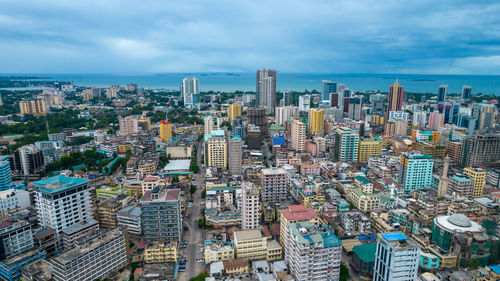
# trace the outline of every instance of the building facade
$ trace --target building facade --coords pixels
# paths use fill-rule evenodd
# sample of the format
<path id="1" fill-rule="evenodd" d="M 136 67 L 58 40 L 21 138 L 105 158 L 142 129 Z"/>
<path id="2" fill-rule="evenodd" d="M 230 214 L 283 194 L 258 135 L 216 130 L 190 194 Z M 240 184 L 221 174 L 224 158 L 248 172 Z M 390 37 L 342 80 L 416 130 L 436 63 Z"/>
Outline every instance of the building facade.
<path id="1" fill-rule="evenodd" d="M 375 263 L 373 279 L 375 281 L 384 281 L 389 280 L 394 281 L 417 280 L 418 270 L 420 258 L 420 247 L 413 241 L 400 232 L 380 234 L 378 236 L 377 247 L 375 257 Z"/>

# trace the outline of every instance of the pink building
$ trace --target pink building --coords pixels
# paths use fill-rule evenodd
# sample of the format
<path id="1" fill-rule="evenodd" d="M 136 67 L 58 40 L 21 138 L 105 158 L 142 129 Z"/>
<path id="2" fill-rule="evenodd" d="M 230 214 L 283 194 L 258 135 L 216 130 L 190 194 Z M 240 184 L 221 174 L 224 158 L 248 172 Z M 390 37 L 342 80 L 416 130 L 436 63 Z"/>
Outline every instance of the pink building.
<path id="1" fill-rule="evenodd" d="M 444 114 L 442 114 L 438 112 L 431 112 L 429 116 L 428 127 L 429 129 L 433 130 L 437 130 L 444 125 Z"/>
<path id="2" fill-rule="evenodd" d="M 320 165 L 318 164 L 302 164 L 301 167 L 301 175 L 305 176 L 308 175 L 320 175 Z"/>

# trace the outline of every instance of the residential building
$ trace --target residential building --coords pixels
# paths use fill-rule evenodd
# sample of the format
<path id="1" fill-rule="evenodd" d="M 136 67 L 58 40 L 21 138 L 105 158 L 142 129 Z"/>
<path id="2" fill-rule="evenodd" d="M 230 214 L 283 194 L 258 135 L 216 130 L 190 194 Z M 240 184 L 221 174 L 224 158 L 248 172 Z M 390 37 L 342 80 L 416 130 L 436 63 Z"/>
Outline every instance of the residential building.
<path id="1" fill-rule="evenodd" d="M 474 184 L 472 195 L 473 198 L 478 198 L 483 196 L 483 189 L 485 182 L 486 176 L 486 172 L 484 169 L 477 167 L 468 167 L 463 169 L 463 173 L 469 178 L 473 180 L 473 186 Z"/>
<path id="2" fill-rule="evenodd" d="M 23 220 L 18 220 L 14 218 L 8 218 L 0 221 L 0 259 L 7 259 L 16 256 L 20 255 L 25 252 L 33 248 L 34 244 L 33 233 L 31 224 Z"/>
<path id="3" fill-rule="evenodd" d="M 228 151 L 227 142 L 224 130 L 212 130 L 211 134 L 206 134 L 204 137 L 204 163 L 206 167 L 228 168 Z"/>
<path id="4" fill-rule="evenodd" d="M 96 212 L 101 227 L 108 228 L 115 228 L 117 225 L 117 212 L 130 203 L 132 199 L 131 197 L 123 195 L 115 198 L 114 197 L 105 199 L 97 203 L 97 207 Z"/>
<path id="5" fill-rule="evenodd" d="M 255 187 L 252 182 L 244 182 L 241 184 L 242 194 L 242 201 L 241 210 L 242 222 L 241 229 L 244 230 L 259 228 L 260 208 L 259 193 Z"/>
<path id="6" fill-rule="evenodd" d="M 14 170 L 20 174 L 25 176 L 29 175 L 33 175 L 39 172 L 43 169 L 44 165 L 44 159 L 42 150 L 35 147 L 35 146 L 31 144 L 29 145 L 25 145 L 19 148 L 14 152 L 13 163 Z"/>
<path id="7" fill-rule="evenodd" d="M 352 129 L 345 127 L 340 127 L 335 130 L 335 160 L 337 161 L 352 162 L 356 162 L 358 159 L 359 139 L 359 135 L 357 130 Z"/>
<path id="8" fill-rule="evenodd" d="M 353 252 L 352 257 L 349 264 L 354 270 L 362 276 L 369 278 L 373 277 L 375 261 L 375 256 L 377 247 L 377 243 L 371 243 L 367 244 L 364 244 L 352 247 Z"/>
<path id="9" fill-rule="evenodd" d="M 276 107 L 275 112 L 275 121 L 277 125 L 284 125 L 287 121 L 291 119 L 291 117 L 295 117 L 299 115 L 299 111 L 297 106 L 282 106 L 280 107 Z"/>
<path id="10" fill-rule="evenodd" d="M 129 189 L 121 188 L 118 186 L 113 187 L 107 186 L 102 186 L 98 188 L 96 188 L 96 198 L 99 199 L 115 198 L 121 195 L 130 196 L 131 196 L 131 192 Z"/>
<path id="11" fill-rule="evenodd" d="M 261 129 L 267 128 L 267 116 L 266 112 L 267 110 L 266 108 L 258 107 L 251 107 L 247 109 L 247 118 L 248 124 L 252 124 L 256 126 L 261 127 Z"/>
<path id="12" fill-rule="evenodd" d="M 289 91 L 285 91 L 283 94 L 283 106 L 288 106 L 292 105 L 293 100 L 292 93 Z"/>
<path id="13" fill-rule="evenodd" d="M 288 192 L 288 175 L 285 169 L 281 168 L 270 168 L 266 169 L 261 169 L 261 188 L 260 190 L 262 202 L 273 204 L 275 204 L 286 200 Z"/>
<path id="14" fill-rule="evenodd" d="M 308 208 L 303 205 L 291 205 L 286 209 L 280 211 L 280 242 L 283 247 L 285 246 L 285 242 L 287 227 L 287 223 L 297 223 L 308 222 L 312 224 L 319 224 L 320 219 L 316 212 L 315 212 L 310 208 Z"/>
<path id="15" fill-rule="evenodd" d="M 151 190 L 146 191 L 139 203 L 141 207 L 141 213 L 142 231 L 146 242 L 159 240 L 168 241 L 175 241 L 180 242 L 182 235 L 182 219 L 181 214 L 180 189 L 168 189 L 162 186 L 158 186 Z"/>
<path id="16" fill-rule="evenodd" d="M 261 128 L 257 126 L 251 124 L 247 126 L 246 137 L 246 142 L 248 149 L 255 150 L 261 150 L 262 148 L 262 135 Z"/>
<path id="17" fill-rule="evenodd" d="M 408 124 L 409 123 L 403 120 L 395 120 L 394 123 L 394 135 L 397 136 L 407 136 Z"/>
<path id="18" fill-rule="evenodd" d="M 322 80 L 322 84 L 321 99 L 322 102 L 329 102 L 330 100 L 330 94 L 338 92 L 337 91 L 337 84 L 338 83 L 327 80 Z"/>
<path id="19" fill-rule="evenodd" d="M 178 246 L 177 242 L 173 241 L 169 242 L 158 241 L 154 241 L 147 244 L 144 250 L 144 263 L 176 263 L 178 258 Z"/>
<path id="20" fill-rule="evenodd" d="M 375 281 L 389 280 L 393 281 L 404 280 L 417 280 L 418 270 L 420 258 L 420 247 L 401 232 L 378 234 L 377 247 L 375 257 L 375 263 L 373 279 Z"/>
<path id="21" fill-rule="evenodd" d="M 448 189 L 450 194 L 454 194 L 468 199 L 472 199 L 473 197 L 474 181 L 464 176 L 456 175 L 454 175 L 449 178 L 449 187 Z"/>
<path id="22" fill-rule="evenodd" d="M 500 167 L 500 133 L 489 133 L 477 132 L 473 134 L 468 136 L 463 139 L 463 147 L 462 158 L 461 163 L 463 167 L 474 167 L 478 166 L 495 168 L 496 167 Z"/>
<path id="23" fill-rule="evenodd" d="M 243 152 L 243 142 L 240 136 L 233 136 L 228 142 L 228 162 L 229 170 L 232 175 L 240 175 L 242 174 Z"/>
<path id="24" fill-rule="evenodd" d="M 430 113 L 429 115 L 428 128 L 432 130 L 437 130 L 441 127 L 444 126 L 444 121 L 445 115 L 441 113 L 435 111 Z"/>
<path id="25" fill-rule="evenodd" d="M 412 126 L 420 128 L 424 128 L 426 126 L 427 122 L 427 113 L 424 111 L 417 111 L 413 112 L 412 122 Z"/>
<path id="26" fill-rule="evenodd" d="M 139 130 L 138 120 L 138 116 L 130 115 L 132 116 L 120 117 L 119 120 L 119 128 L 118 135 L 125 136 L 129 136 L 138 134 Z"/>
<path id="27" fill-rule="evenodd" d="M 383 143 L 381 139 L 377 137 L 373 138 L 363 138 L 359 140 L 358 161 L 359 162 L 368 162 L 370 156 L 377 156 L 382 154 L 382 151 Z"/>
<path id="28" fill-rule="evenodd" d="M 228 260 L 233 260 L 235 256 L 233 243 L 229 241 L 230 242 L 221 242 L 214 240 L 205 240 L 204 260 L 206 264 L 210 264 L 213 262 Z"/>
<path id="29" fill-rule="evenodd" d="M 276 89 L 277 75 L 277 71 L 264 68 L 264 69 L 257 70 L 256 75 L 256 89 L 257 101 L 258 105 L 262 106 L 262 107 L 266 108 L 266 114 L 273 113 L 276 106 Z"/>
<path id="30" fill-rule="evenodd" d="M 209 115 L 207 115 L 203 118 L 204 122 L 204 134 L 210 134 L 214 128 L 214 123 L 213 116 Z"/>
<path id="31" fill-rule="evenodd" d="M 311 108 L 313 109 L 309 109 L 308 118 L 308 130 L 310 134 L 323 134 L 324 132 L 324 109 Z"/>
<path id="32" fill-rule="evenodd" d="M 277 241 L 273 240 L 268 240 L 267 237 L 263 236 L 259 229 L 253 229 L 249 230 L 245 230 L 239 231 L 234 232 L 234 240 L 235 258 L 240 259 L 247 259 L 248 261 L 261 260 L 266 260 L 271 261 L 278 260 L 282 259 L 282 251 L 281 247 Z"/>
<path id="33" fill-rule="evenodd" d="M 12 174 L 10 161 L 8 156 L 0 156 L 0 191 L 3 190 L 11 188 L 12 180 Z"/>
<path id="34" fill-rule="evenodd" d="M 10 281 L 18 280 L 21 276 L 23 268 L 40 260 L 44 259 L 48 256 L 45 251 L 41 251 L 37 249 L 33 249 L 18 255 L 17 255 L 7 259 L 0 260 L 0 279 Z"/>
<path id="35" fill-rule="evenodd" d="M 377 194 L 373 194 L 365 192 L 357 188 L 353 188 L 349 194 L 349 196 L 351 200 L 356 207 L 358 209 L 363 212 L 369 212 L 380 207 L 381 200 L 379 195 Z"/>
<path id="36" fill-rule="evenodd" d="M 407 122 L 409 121 L 409 113 L 405 111 L 390 111 L 388 120 L 393 121 L 399 120 L 403 120 Z"/>
<path id="37" fill-rule="evenodd" d="M 19 101 L 20 114 L 22 115 L 26 115 L 27 114 L 37 116 L 44 115 L 49 112 L 49 108 L 47 105 L 45 99 L 39 98 L 30 98 L 32 99 L 23 100 Z"/>
<path id="38" fill-rule="evenodd" d="M 62 241 L 63 247 L 66 250 L 73 249 L 75 246 L 77 241 L 83 238 L 88 237 L 96 233 L 99 229 L 99 223 L 92 218 L 90 220 L 77 223 L 65 228 L 60 232 L 59 236 Z"/>
<path id="39" fill-rule="evenodd" d="M 171 122 L 162 121 L 161 120 L 159 129 L 160 133 L 160 137 L 163 142 L 166 142 L 172 139 L 172 126 Z"/>
<path id="40" fill-rule="evenodd" d="M 129 234 L 140 236 L 142 232 L 141 213 L 141 208 L 137 206 L 127 206 L 117 212 L 116 217 L 118 226 L 123 227 L 127 230 Z"/>
<path id="41" fill-rule="evenodd" d="M 32 183 L 35 190 L 35 204 L 38 215 L 39 222 L 41 226 L 50 227 L 59 233 L 65 228 L 77 223 L 88 221 L 92 218 L 91 205 L 91 201 L 88 184 L 88 180 L 80 178 L 73 178 L 62 175 L 58 175 L 53 177 L 38 181 Z"/>
<path id="42" fill-rule="evenodd" d="M 236 118 L 242 115 L 242 107 L 240 103 L 234 103 L 228 106 L 228 120 L 230 123 Z"/>
<path id="43" fill-rule="evenodd" d="M 347 117 L 353 120 L 360 120 L 362 119 L 363 97 L 361 96 L 354 96 L 348 98 L 347 115 Z M 346 91 L 344 91 L 345 95 Z"/>
<path id="44" fill-rule="evenodd" d="M 433 167 L 434 167 L 434 160 L 427 154 L 416 152 L 408 152 L 401 155 L 401 167 L 399 175 L 399 179 L 401 184 L 403 184 L 404 191 L 407 193 L 417 189 L 423 189 L 431 187 Z"/>
<path id="45" fill-rule="evenodd" d="M 289 267 L 291 275 L 298 281 L 305 281 L 310 280 L 314 281 L 335 280 L 339 280 L 342 249 L 342 243 L 326 225 L 320 224 L 315 225 L 308 222 L 303 222 L 299 223 L 288 223 L 285 241 L 285 261 Z"/>
<path id="46" fill-rule="evenodd" d="M 311 96 L 309 95 L 302 95 L 300 96 L 299 97 L 299 111 L 302 112 L 308 112 L 310 108 L 311 100 Z"/>
<path id="47" fill-rule="evenodd" d="M 389 92 L 388 101 L 388 105 L 386 111 L 386 115 L 388 116 L 390 111 L 401 111 L 403 103 L 405 96 L 404 89 L 396 79 L 396 82 L 390 87 Z"/>
<path id="48" fill-rule="evenodd" d="M 196 107 L 197 103 L 198 105 L 200 101 L 200 95 L 199 82 L 197 78 L 195 77 L 187 77 L 183 79 L 181 87 L 181 92 L 185 108 L 186 107 Z"/>
<path id="49" fill-rule="evenodd" d="M 305 150 L 305 139 L 306 141 L 305 125 L 304 123 L 298 120 L 294 120 L 291 126 L 291 141 L 290 148 L 296 151 L 300 152 Z"/>
<path id="50" fill-rule="evenodd" d="M 105 277 L 110 273 L 120 269 L 128 264 L 128 240 L 127 235 L 116 228 L 107 232 L 99 232 L 85 239 L 74 248 L 52 258 L 51 260 L 53 267 L 52 275 L 55 281 L 67 281 L 71 280 L 76 281 L 97 280 Z"/>
<path id="51" fill-rule="evenodd" d="M 0 191 L 0 218 L 7 216 L 11 213 L 15 211 L 25 209 L 31 206 L 29 192 L 25 190 L 10 189 Z"/>

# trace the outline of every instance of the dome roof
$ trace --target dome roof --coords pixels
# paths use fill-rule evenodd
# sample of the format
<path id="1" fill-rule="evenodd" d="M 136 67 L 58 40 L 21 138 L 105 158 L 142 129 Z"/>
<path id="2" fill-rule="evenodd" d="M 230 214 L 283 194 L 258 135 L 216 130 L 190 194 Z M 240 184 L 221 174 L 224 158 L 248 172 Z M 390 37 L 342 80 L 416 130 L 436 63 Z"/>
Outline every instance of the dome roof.
<path id="1" fill-rule="evenodd" d="M 450 216 L 448 216 L 450 217 L 446 220 L 450 223 L 457 226 L 464 227 L 468 227 L 472 226 L 472 224 L 469 218 L 462 214 L 454 214 Z"/>

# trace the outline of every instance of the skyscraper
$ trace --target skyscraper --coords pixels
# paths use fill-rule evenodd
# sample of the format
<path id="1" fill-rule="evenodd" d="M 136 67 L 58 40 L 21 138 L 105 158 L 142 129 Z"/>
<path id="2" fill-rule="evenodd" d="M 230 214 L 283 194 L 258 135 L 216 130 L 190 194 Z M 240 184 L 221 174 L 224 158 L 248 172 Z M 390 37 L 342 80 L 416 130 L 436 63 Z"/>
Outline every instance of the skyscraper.
<path id="1" fill-rule="evenodd" d="M 308 119 L 308 129 L 311 134 L 323 134 L 324 130 L 324 109 L 319 109 L 313 108 L 309 110 Z"/>
<path id="2" fill-rule="evenodd" d="M 300 152 L 305 150 L 305 141 L 306 137 L 305 128 L 305 124 L 302 122 L 298 120 L 294 120 L 291 126 L 291 149 L 295 150 Z"/>
<path id="3" fill-rule="evenodd" d="M 311 96 L 309 95 L 301 95 L 303 96 L 299 96 L 299 111 L 305 112 L 309 111 L 310 107 L 311 100 Z"/>
<path id="4" fill-rule="evenodd" d="M 402 108 L 402 106 L 404 98 L 404 89 L 396 79 L 396 82 L 390 87 L 388 101 L 388 105 L 386 111 L 386 113 L 388 116 L 390 111 L 400 111 Z"/>
<path id="5" fill-rule="evenodd" d="M 242 204 L 241 208 L 242 224 L 241 226 L 242 230 L 255 229 L 259 227 L 259 218 L 260 216 L 259 211 L 260 207 L 259 200 L 259 193 L 252 182 L 244 182 L 241 184 L 242 194 Z"/>
<path id="6" fill-rule="evenodd" d="M 373 280 L 379 281 L 412 280 L 417 280 L 418 270 L 420 258 L 420 246 L 400 232 L 390 233 L 378 234 Z"/>
<path id="7" fill-rule="evenodd" d="M 204 163 L 206 167 L 210 167 L 227 168 L 228 161 L 227 140 L 226 142 L 225 132 L 222 130 L 212 130 L 211 134 L 205 134 L 204 138 Z"/>
<path id="8" fill-rule="evenodd" d="M 183 79 L 183 80 L 181 88 L 182 89 L 181 93 L 183 98 L 185 108 L 186 107 L 193 107 L 200 102 L 200 97 L 199 82 L 197 78 L 195 77 L 187 77 Z"/>
<path id="9" fill-rule="evenodd" d="M 346 127 L 340 127 L 335 130 L 335 161 L 355 162 L 358 160 L 359 138 L 358 130 L 354 130 Z"/>
<path id="10" fill-rule="evenodd" d="M 285 169 L 281 168 L 270 168 L 268 169 L 262 169 L 261 172 L 262 177 L 261 180 L 261 186 L 260 193 L 262 202 L 273 204 L 282 202 L 287 200 L 288 190 L 288 174 Z"/>
<path id="11" fill-rule="evenodd" d="M 483 188 L 485 183 L 486 175 L 486 170 L 476 167 L 468 167 L 463 169 L 464 174 L 469 178 L 474 181 L 472 195 L 473 198 L 477 198 L 482 197 L 483 193 Z"/>
<path id="12" fill-rule="evenodd" d="M 324 102 L 329 102 L 330 100 L 330 94 L 332 93 L 336 93 L 337 91 L 337 84 L 338 83 L 327 80 L 322 80 L 322 84 L 321 101 Z"/>
<path id="13" fill-rule="evenodd" d="M 228 106 L 228 120 L 230 123 L 231 125 L 232 120 L 242 115 L 242 111 L 241 104 L 236 102 Z"/>
<path id="14" fill-rule="evenodd" d="M 292 99 L 292 93 L 288 91 L 285 91 L 283 94 L 283 106 L 288 106 L 292 105 L 293 100 Z"/>
<path id="15" fill-rule="evenodd" d="M 440 85 L 440 87 L 438 89 L 438 102 L 444 102 L 446 101 L 447 91 L 448 85 Z"/>
<path id="16" fill-rule="evenodd" d="M 434 161 L 430 155 L 418 152 L 408 152 L 401 155 L 401 167 L 399 176 L 400 182 L 403 186 L 406 193 L 408 193 L 414 190 L 430 188 L 432 181 L 432 174 L 434 165 Z"/>
<path id="17" fill-rule="evenodd" d="M 276 91 L 277 71 L 264 68 L 264 69 L 257 70 L 256 75 L 256 90 L 257 104 L 266 108 L 266 114 L 273 113 L 276 106 Z"/>
<path id="18" fill-rule="evenodd" d="M 166 142 L 172 139 L 172 125 L 170 122 L 162 121 L 161 120 L 159 129 L 160 133 L 160 137 L 163 142 Z"/>
<path id="19" fill-rule="evenodd" d="M 469 100 L 471 100 L 472 96 L 472 90 L 471 86 L 465 85 L 463 85 L 461 98 L 466 101 Z"/>
<path id="20" fill-rule="evenodd" d="M 241 175 L 242 173 L 242 161 L 243 161 L 242 157 L 243 151 L 242 153 L 243 142 L 240 136 L 235 136 L 229 140 L 228 145 L 228 162 L 230 173 L 233 175 Z"/>

